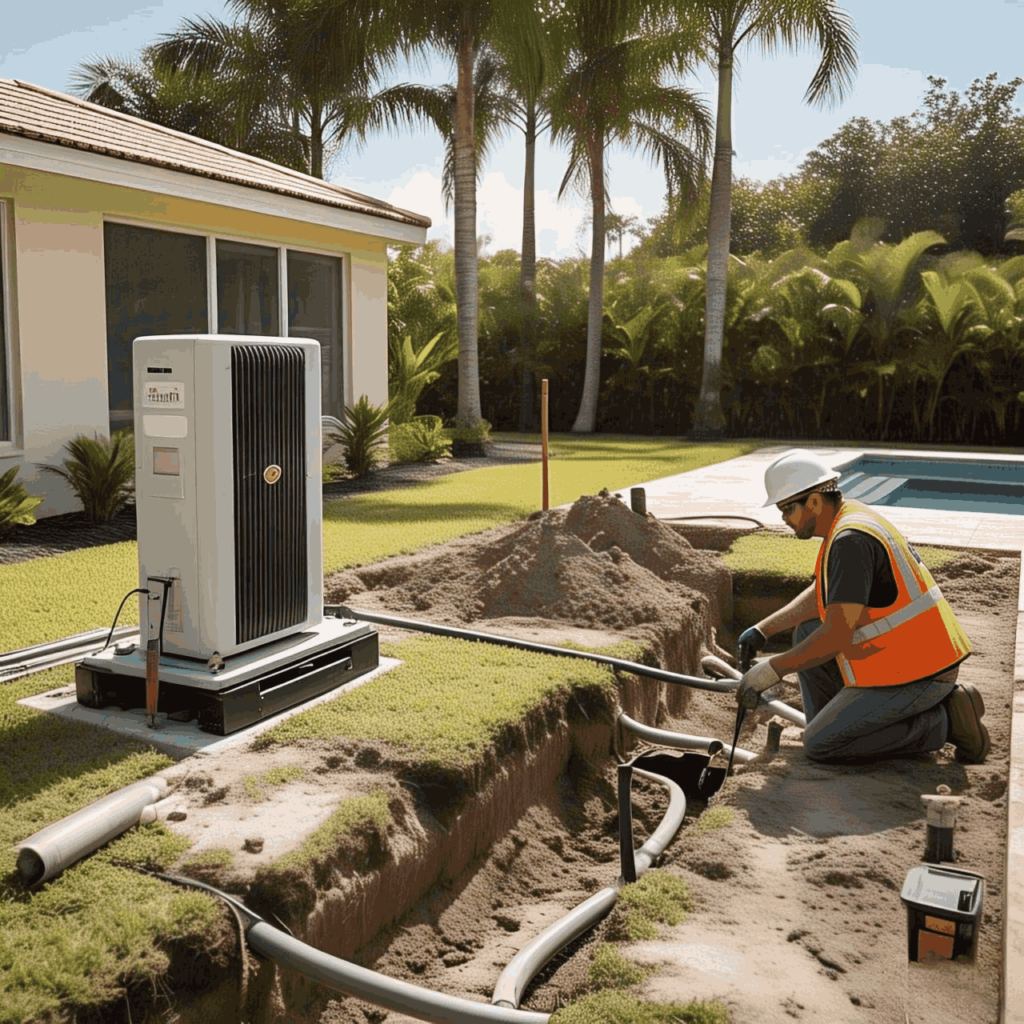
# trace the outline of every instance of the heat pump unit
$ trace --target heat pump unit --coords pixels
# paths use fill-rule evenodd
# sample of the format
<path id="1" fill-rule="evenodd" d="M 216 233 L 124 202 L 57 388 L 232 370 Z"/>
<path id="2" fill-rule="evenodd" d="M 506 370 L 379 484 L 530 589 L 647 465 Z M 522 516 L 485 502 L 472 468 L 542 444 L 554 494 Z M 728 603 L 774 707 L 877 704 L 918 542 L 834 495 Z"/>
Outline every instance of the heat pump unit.
<path id="1" fill-rule="evenodd" d="M 315 626 L 322 621 L 322 516 L 320 474 L 320 350 L 316 341 L 228 335 L 146 336 L 134 341 L 134 390 L 139 586 L 155 594 L 168 593 L 166 602 L 143 596 L 140 601 L 141 645 L 161 634 L 163 654 L 203 660 L 244 651 Z"/>

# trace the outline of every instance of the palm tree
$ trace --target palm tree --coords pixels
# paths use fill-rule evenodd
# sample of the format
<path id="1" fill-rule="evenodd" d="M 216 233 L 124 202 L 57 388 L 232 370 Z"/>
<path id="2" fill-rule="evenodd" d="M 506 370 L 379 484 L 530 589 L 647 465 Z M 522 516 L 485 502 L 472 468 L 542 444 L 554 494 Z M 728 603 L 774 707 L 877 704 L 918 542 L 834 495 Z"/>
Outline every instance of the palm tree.
<path id="1" fill-rule="evenodd" d="M 705 322 L 705 346 L 701 388 L 692 433 L 696 438 L 721 436 L 724 425 L 720 399 L 722 380 L 722 347 L 729 248 L 733 145 L 731 125 L 732 83 L 737 51 L 741 43 L 758 44 L 762 53 L 772 57 L 781 46 L 792 51 L 805 42 L 817 46 L 823 56 L 804 97 L 809 103 L 834 102 L 844 96 L 851 83 L 856 64 L 856 33 L 848 16 L 831 0 L 714 0 L 707 8 L 709 28 L 705 46 L 717 65 L 718 95 L 714 155 L 708 225 L 708 280 Z"/>
<path id="2" fill-rule="evenodd" d="M 476 204 L 477 150 L 475 116 L 474 68 L 479 50 L 486 42 L 498 47 L 518 45 L 541 48 L 540 14 L 530 0 L 407 0 L 388 0 L 378 5 L 381 18 L 400 26 L 406 45 L 439 50 L 452 58 L 456 69 L 453 160 L 454 232 L 459 343 L 457 427 L 473 429 L 482 423 L 479 386 L 478 329 L 478 288 Z"/>
<path id="3" fill-rule="evenodd" d="M 411 120 L 420 97 L 400 88 L 374 92 L 394 63 L 403 40 L 369 0 L 227 0 L 237 17 L 231 24 L 206 16 L 183 20 L 179 28 L 143 50 L 140 62 L 103 58 L 81 65 L 73 75 L 74 91 L 84 98 L 323 177 L 329 154 L 350 138 L 363 142 L 368 131 L 385 121 Z"/>
<path id="4" fill-rule="evenodd" d="M 670 201 L 678 191 L 691 196 L 699 187 L 710 143 L 711 127 L 709 111 L 690 89 L 664 84 L 668 71 L 682 71 L 694 48 L 685 28 L 671 34 L 652 20 L 651 7 L 626 0 L 577 0 L 570 10 L 568 61 L 551 98 L 552 138 L 570 146 L 570 160 L 559 190 L 560 198 L 572 186 L 588 196 L 593 214 L 586 360 L 581 404 L 572 429 L 576 432 L 594 432 L 596 421 L 602 334 L 606 211 L 608 207 L 606 148 L 613 143 L 641 153 L 664 168 Z M 692 148 L 679 139 L 689 137 Z"/>
<path id="5" fill-rule="evenodd" d="M 304 140 L 294 130 L 280 108 L 266 105 L 259 109 L 246 111 L 235 100 L 230 81 L 211 75 L 196 76 L 176 71 L 157 61 L 152 47 L 144 47 L 138 58 L 98 57 L 82 63 L 71 72 L 70 91 L 88 101 L 299 170 L 307 170 Z"/>
<path id="6" fill-rule="evenodd" d="M 399 50 L 398 35 L 369 0 L 313 0 L 303 3 L 292 0 L 227 0 L 239 18 L 231 25 L 208 16 L 184 20 L 178 31 L 166 35 L 152 48 L 156 63 L 199 79 L 213 79 L 231 84 L 232 112 L 244 119 L 256 110 L 277 109 L 296 135 L 302 135 L 306 152 L 306 172 L 322 179 L 327 155 L 350 135 L 362 139 L 380 101 L 372 93 L 393 66 Z"/>

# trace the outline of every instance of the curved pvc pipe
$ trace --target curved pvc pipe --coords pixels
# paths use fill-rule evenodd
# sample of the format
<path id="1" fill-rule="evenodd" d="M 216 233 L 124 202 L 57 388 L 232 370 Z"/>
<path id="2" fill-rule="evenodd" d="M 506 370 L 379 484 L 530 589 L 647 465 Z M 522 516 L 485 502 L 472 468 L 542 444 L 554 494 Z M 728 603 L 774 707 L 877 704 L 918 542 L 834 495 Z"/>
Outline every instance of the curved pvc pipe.
<path id="1" fill-rule="evenodd" d="M 806 716 L 798 710 L 778 700 L 766 700 L 762 697 L 762 705 L 770 709 L 776 714 L 801 727 L 806 728 Z M 702 658 L 701 666 L 706 671 L 717 672 L 724 678 L 738 682 L 743 674 L 715 655 L 709 655 Z"/>
<path id="2" fill-rule="evenodd" d="M 564 917 L 549 926 L 518 953 L 501 974 L 492 995 L 492 1003 L 500 1007 L 517 1008 L 527 986 L 540 969 L 561 949 L 610 912 L 623 882 L 622 877 L 589 898 Z M 686 810 L 686 799 L 682 790 L 673 780 L 635 767 L 634 773 L 666 786 L 670 792 L 669 806 L 658 828 L 633 855 L 637 877 L 648 869 L 656 857 L 661 854 L 681 827 Z"/>
<path id="3" fill-rule="evenodd" d="M 712 755 L 721 752 L 728 756 L 732 746 L 719 741 L 689 736 L 651 727 L 635 721 L 625 714 L 620 714 L 618 720 L 623 726 L 649 742 L 664 746 L 682 749 L 701 749 Z M 737 747 L 733 759 L 744 764 L 756 758 L 756 753 Z"/>
<path id="4" fill-rule="evenodd" d="M 425 989 L 391 978 L 320 951 L 261 921 L 252 925 L 246 930 L 246 940 L 251 950 L 337 991 L 353 995 L 394 1011 L 436 1024 L 547 1024 L 551 1015 L 474 1002 Z"/>
<path id="5" fill-rule="evenodd" d="M 168 782 L 159 776 L 127 786 L 96 801 L 56 823 L 49 825 L 15 846 L 18 851 L 17 868 L 22 884 L 34 885 L 45 881 L 142 821 L 154 820 L 156 814 L 150 807 L 164 797 L 169 787 Z"/>
<path id="6" fill-rule="evenodd" d="M 394 627 L 473 641 L 477 641 L 563 657 L 579 658 L 606 665 L 627 672 L 667 682 L 715 692 L 728 692 L 736 688 L 734 683 L 684 675 L 604 655 L 512 638 L 499 635 L 446 626 L 355 609 L 342 605 L 324 605 L 324 614 L 341 616 Z"/>

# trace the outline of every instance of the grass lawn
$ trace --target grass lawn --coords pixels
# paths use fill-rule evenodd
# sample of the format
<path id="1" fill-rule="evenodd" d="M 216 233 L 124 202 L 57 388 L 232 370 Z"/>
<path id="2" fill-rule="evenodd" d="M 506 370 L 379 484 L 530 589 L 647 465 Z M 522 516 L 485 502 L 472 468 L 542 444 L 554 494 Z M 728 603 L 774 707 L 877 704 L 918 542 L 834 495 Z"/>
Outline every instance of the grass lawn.
<path id="1" fill-rule="evenodd" d="M 171 867 L 188 852 L 182 841 L 157 823 L 133 830 L 34 893 L 24 893 L 15 881 L 13 843 L 99 797 L 168 766 L 170 759 L 114 733 L 59 721 L 15 703 L 18 699 L 72 682 L 73 666 L 64 666 L 0 686 L 0 901 L 0 1024 L 38 1018 L 62 1005 L 97 1005 L 119 991 L 125 977 L 158 977 L 162 968 L 161 941 L 174 936 L 201 940 L 221 911 L 204 895 L 175 890 L 114 865 L 119 860 L 156 869 Z M 466 471 L 403 490 L 328 501 L 325 505 L 325 572 L 368 562 L 520 519 L 540 507 L 540 467 L 529 464 Z M 123 596 L 137 584 L 136 544 L 121 543 L 0 568 L 0 651 L 29 646 L 109 624 Z M 736 457 L 756 448 L 756 443 L 725 443 L 696 446 L 674 439 L 554 437 L 550 470 L 551 506 L 566 503 L 606 487 L 613 490 Z M 396 742 L 421 743 L 448 756 L 463 757 L 488 742 L 502 722 L 522 713 L 518 703 L 496 708 L 485 680 L 471 720 L 465 705 L 461 717 L 467 733 L 386 737 Z M 308 729 L 358 730 L 367 735 L 395 718 L 387 674 L 358 691 L 364 704 L 355 719 L 330 720 L 316 710 L 290 720 L 293 731 L 308 717 Z M 411 672 L 439 657 L 460 660 L 459 651 L 440 640 L 410 647 L 406 660 Z M 584 663 L 576 661 L 561 679 L 545 678 L 544 685 L 596 685 Z M 435 711 L 440 722 L 452 693 L 440 687 L 421 709 L 421 729 Z M 137 624 L 137 603 L 129 598 L 119 622 Z M 287 741 L 286 723 L 274 741 Z M 502 652 L 501 659 L 513 658 L 526 652 Z"/>

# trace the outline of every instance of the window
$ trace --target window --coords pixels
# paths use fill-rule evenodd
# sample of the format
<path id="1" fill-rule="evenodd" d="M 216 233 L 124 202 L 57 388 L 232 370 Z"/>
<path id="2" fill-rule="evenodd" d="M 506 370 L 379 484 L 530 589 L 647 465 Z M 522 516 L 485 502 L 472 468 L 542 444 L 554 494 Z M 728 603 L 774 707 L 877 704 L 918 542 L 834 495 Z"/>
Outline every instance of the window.
<path id="1" fill-rule="evenodd" d="M 0 202 L 0 442 L 12 441 L 11 426 L 11 397 L 9 383 L 9 358 L 7 348 L 8 333 L 6 324 L 7 318 L 6 289 L 7 280 L 6 267 L 6 206 Z"/>
<path id="2" fill-rule="evenodd" d="M 342 353 L 342 260 L 338 257 L 222 239 L 214 241 L 206 236 L 112 223 L 104 224 L 108 369 L 111 431 L 133 425 L 132 342 L 141 335 L 210 333 L 212 296 L 207 291 L 216 287 L 216 333 L 261 336 L 287 336 L 318 340 L 321 349 L 323 414 L 341 418 L 344 410 L 344 371 Z M 216 284 L 207 284 L 207 253 L 215 254 Z M 0 334 L 0 401 L 5 401 L 2 338 Z M 0 410 L 0 441 L 5 438 L 7 408 Z M 283 296 L 279 285 L 282 277 L 288 284 Z M 286 317 L 281 316 L 281 303 L 287 301 Z"/>
<path id="3" fill-rule="evenodd" d="M 217 263 L 217 333 L 244 335 L 278 336 L 280 332 L 278 288 L 278 249 L 234 242 L 218 241 L 216 245 Z"/>
<path id="4" fill-rule="evenodd" d="M 344 385 L 341 343 L 341 262 L 339 258 L 289 250 L 287 254 L 288 308 L 288 336 L 318 340 L 321 349 L 322 389 L 322 414 L 341 418 L 344 410 Z"/>
<path id="5" fill-rule="evenodd" d="M 133 425 L 133 392 L 132 343 L 136 337 L 157 334 L 199 334 L 208 332 L 206 253 L 206 242 L 203 236 L 106 223 L 104 227 L 104 245 L 109 395 L 111 431 Z"/>

